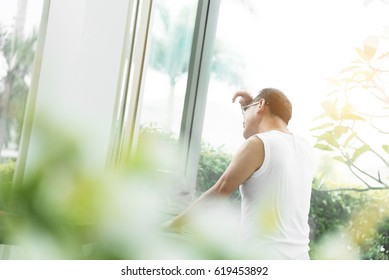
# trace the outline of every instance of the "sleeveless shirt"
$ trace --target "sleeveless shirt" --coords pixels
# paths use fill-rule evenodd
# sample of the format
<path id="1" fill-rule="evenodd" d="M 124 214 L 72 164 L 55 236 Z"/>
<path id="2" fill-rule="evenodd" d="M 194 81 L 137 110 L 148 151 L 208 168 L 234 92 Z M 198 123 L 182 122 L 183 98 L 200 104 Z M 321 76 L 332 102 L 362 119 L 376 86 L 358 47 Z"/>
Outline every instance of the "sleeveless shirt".
<path id="1" fill-rule="evenodd" d="M 312 148 L 307 141 L 300 136 L 274 130 L 255 135 L 262 140 L 264 147 L 264 160 L 262 166 L 249 177 L 240 187 L 241 199 L 241 216 L 240 237 L 242 245 L 253 253 L 256 257 L 268 259 L 309 259 L 309 232 L 308 217 L 309 213 L 314 161 Z"/>

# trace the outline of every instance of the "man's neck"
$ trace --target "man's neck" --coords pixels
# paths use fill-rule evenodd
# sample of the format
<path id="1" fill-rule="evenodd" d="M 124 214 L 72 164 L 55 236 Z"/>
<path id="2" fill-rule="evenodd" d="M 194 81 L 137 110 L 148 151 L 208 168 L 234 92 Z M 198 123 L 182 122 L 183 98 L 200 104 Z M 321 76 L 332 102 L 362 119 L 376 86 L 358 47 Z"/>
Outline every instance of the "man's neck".
<path id="1" fill-rule="evenodd" d="M 267 132 L 272 130 L 276 130 L 285 133 L 290 134 L 290 133 L 287 126 L 284 121 L 282 121 L 279 117 L 273 116 L 272 117 L 268 117 L 268 118 L 263 120 L 259 125 L 259 132 L 262 133 Z"/>

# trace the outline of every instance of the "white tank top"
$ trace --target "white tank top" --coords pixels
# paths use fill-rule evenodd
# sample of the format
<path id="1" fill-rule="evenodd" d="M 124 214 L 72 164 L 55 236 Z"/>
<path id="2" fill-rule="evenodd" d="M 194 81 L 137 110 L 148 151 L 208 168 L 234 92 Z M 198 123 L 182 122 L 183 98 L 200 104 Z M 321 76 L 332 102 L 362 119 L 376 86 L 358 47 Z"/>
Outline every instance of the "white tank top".
<path id="1" fill-rule="evenodd" d="M 261 167 L 239 187 L 242 199 L 241 208 L 241 218 L 240 237 L 243 245 L 247 245 L 247 249 L 252 250 L 256 257 L 268 259 L 309 259 L 309 235 L 310 229 L 308 224 L 314 160 L 312 147 L 302 137 L 274 130 L 256 135 L 264 143 L 264 161 Z"/>

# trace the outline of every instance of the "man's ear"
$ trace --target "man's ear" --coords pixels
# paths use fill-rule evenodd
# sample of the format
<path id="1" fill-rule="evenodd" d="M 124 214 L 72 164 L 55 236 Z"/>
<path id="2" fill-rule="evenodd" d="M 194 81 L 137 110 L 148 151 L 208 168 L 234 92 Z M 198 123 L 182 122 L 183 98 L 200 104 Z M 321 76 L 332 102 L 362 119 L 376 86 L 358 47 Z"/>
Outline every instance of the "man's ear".
<path id="1" fill-rule="evenodd" d="M 261 110 L 265 104 L 265 99 L 261 99 L 259 102 L 259 104 L 257 108 L 257 111 Z"/>

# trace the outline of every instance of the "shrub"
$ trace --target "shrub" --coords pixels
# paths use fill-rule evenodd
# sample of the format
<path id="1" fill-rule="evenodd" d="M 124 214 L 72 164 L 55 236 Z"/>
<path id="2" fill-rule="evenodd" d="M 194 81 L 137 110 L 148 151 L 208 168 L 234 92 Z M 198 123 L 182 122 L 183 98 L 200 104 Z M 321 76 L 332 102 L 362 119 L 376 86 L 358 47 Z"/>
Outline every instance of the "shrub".
<path id="1" fill-rule="evenodd" d="M 12 183 L 15 166 L 15 161 L 11 161 L 7 163 L 0 164 L 0 210 L 8 210 L 10 202 L 11 196 Z"/>
<path id="2" fill-rule="evenodd" d="M 363 253 L 362 257 L 365 259 L 386 260 L 389 260 L 389 218 L 387 217 L 377 224 L 376 231 L 373 237 L 367 243 L 367 249 Z"/>
<path id="3" fill-rule="evenodd" d="M 333 232 L 340 230 L 350 219 L 355 211 L 361 207 L 363 203 L 362 199 L 351 194 L 343 192 L 329 192 L 318 190 L 314 188 L 312 190 L 310 214 L 309 215 L 309 222 L 311 229 L 311 234 L 310 238 L 315 242 L 319 241 L 324 235 Z"/>
<path id="4" fill-rule="evenodd" d="M 222 147 L 216 148 L 207 143 L 203 142 L 201 150 L 200 157 L 197 181 L 197 189 L 200 193 L 204 192 L 214 185 L 223 173 L 231 160 L 231 155 L 226 153 L 222 149 Z"/>
<path id="5" fill-rule="evenodd" d="M 389 220 L 388 215 L 387 198 L 382 191 L 349 192 L 339 191 L 324 191 L 313 188 L 312 193 L 309 220 L 311 231 L 310 239 L 311 255 L 314 258 L 321 258 L 317 253 L 319 244 L 327 237 L 339 233 L 344 236 L 348 236 L 352 242 L 354 247 L 360 258 L 365 259 L 389 259 Z"/>

